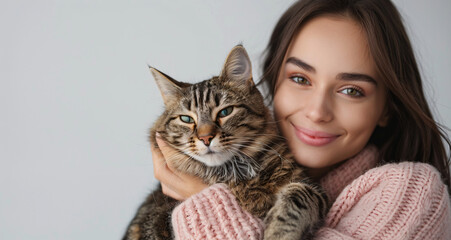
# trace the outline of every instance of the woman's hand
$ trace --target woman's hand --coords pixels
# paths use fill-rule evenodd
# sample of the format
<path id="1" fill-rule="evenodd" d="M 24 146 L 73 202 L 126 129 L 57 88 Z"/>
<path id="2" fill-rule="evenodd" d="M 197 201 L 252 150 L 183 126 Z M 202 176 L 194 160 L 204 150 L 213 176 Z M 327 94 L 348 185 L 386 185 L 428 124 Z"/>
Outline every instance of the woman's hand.
<path id="1" fill-rule="evenodd" d="M 154 175 L 157 180 L 159 180 L 162 186 L 162 190 L 164 194 L 169 196 L 180 201 L 184 200 L 208 187 L 200 178 L 194 176 L 179 172 L 172 167 L 165 159 L 170 159 L 174 154 L 178 154 L 176 150 L 171 147 L 162 139 L 157 135 L 156 139 L 159 149 L 152 146 L 152 156 L 154 171 Z"/>

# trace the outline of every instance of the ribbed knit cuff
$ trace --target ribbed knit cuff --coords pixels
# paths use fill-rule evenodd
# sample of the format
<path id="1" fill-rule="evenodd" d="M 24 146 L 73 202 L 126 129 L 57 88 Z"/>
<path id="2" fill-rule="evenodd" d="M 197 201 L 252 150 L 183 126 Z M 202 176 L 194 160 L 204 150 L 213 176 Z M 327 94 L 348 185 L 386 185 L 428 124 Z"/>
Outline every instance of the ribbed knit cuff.
<path id="1" fill-rule="evenodd" d="M 228 239 L 232 240 L 241 239 L 246 239 L 255 240 L 263 238 L 264 225 L 262 221 L 241 208 L 233 195 L 225 184 L 215 184 L 186 200 L 174 209 L 172 216 L 172 223 L 176 239 Z"/>

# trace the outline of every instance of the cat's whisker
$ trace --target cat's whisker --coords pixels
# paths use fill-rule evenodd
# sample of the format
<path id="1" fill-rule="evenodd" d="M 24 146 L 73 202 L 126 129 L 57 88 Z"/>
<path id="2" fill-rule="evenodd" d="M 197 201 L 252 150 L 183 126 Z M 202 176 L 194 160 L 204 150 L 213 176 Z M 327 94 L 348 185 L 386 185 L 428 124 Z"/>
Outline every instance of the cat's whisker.
<path id="1" fill-rule="evenodd" d="M 251 156 L 249 156 L 246 152 L 242 151 L 240 151 L 240 149 L 236 147 L 229 148 L 231 149 L 229 150 L 234 151 L 234 155 L 241 157 L 241 155 L 245 155 L 248 159 L 248 160 L 252 161 L 249 167 L 250 169 L 250 166 L 254 166 L 259 167 L 259 161 L 255 159 Z M 263 155 L 266 156 L 266 154 Z"/>
<path id="2" fill-rule="evenodd" d="M 290 161 L 289 161 L 282 156 L 277 150 L 267 145 L 265 145 L 263 146 L 270 148 L 268 149 L 264 148 L 252 147 L 244 145 L 240 146 L 241 147 L 254 148 L 254 150 L 258 150 L 262 151 L 260 150 L 273 151 L 271 152 L 276 153 L 279 158 L 290 163 L 292 162 Z M 264 156 L 266 155 L 271 156 L 271 154 L 267 153 L 269 154 L 265 154 Z"/>
<path id="3" fill-rule="evenodd" d="M 234 154 L 234 156 L 238 157 L 241 162 L 246 163 L 250 163 L 244 165 L 245 169 L 244 170 L 242 165 L 238 165 L 237 161 L 233 160 L 232 159 L 231 163 L 234 167 L 232 168 L 235 179 L 239 176 L 243 176 L 250 175 L 251 177 L 255 176 L 255 175 L 258 170 L 259 169 L 254 169 L 258 167 L 256 161 L 251 157 L 244 153 L 247 157 L 245 160 L 240 154 L 237 154 L 230 149 L 229 151 Z M 236 174 L 236 170 L 238 173 L 240 174 Z M 253 162 L 249 162 L 249 160 L 251 161 Z M 243 154 L 243 152 L 240 153 Z"/>
<path id="4" fill-rule="evenodd" d="M 237 150 L 233 152 L 232 151 L 233 155 L 240 157 L 242 156 L 240 155 L 245 155 L 247 158 L 255 163 L 257 163 L 257 161 L 252 157 L 245 152 L 244 151 L 240 151 L 240 149 L 238 148 L 234 148 L 233 147 L 229 148 L 230 151 Z"/>
<path id="5" fill-rule="evenodd" d="M 238 144 L 241 146 L 239 147 L 253 148 L 255 150 L 271 150 L 275 152 L 279 152 L 277 150 L 272 147 L 268 144 L 259 142 L 256 143 L 255 141 L 251 140 L 247 141 L 240 141 L 240 143 L 235 143 L 235 145 Z M 243 143 L 254 143 L 259 144 L 260 147 L 258 147 L 254 145 L 246 145 Z M 274 146 L 278 148 L 282 146 L 280 145 L 276 145 Z M 264 148 L 261 148 L 262 147 Z"/>
<path id="6" fill-rule="evenodd" d="M 251 134 L 253 135 L 245 136 L 241 136 L 235 137 L 233 136 L 222 139 L 224 141 L 236 140 L 238 139 L 239 141 L 248 139 L 251 140 L 255 141 L 257 137 L 262 137 L 263 139 L 268 138 L 275 140 L 278 140 L 284 142 L 286 141 L 286 138 L 280 135 L 274 134 Z"/>
<path id="7" fill-rule="evenodd" d="M 282 136 L 274 134 L 251 134 L 247 136 L 232 136 L 224 139 L 229 140 L 236 140 L 240 141 L 245 140 L 249 140 L 256 141 L 256 137 L 257 139 L 261 138 L 264 140 L 271 139 L 272 141 L 276 141 L 285 142 L 286 139 Z"/>

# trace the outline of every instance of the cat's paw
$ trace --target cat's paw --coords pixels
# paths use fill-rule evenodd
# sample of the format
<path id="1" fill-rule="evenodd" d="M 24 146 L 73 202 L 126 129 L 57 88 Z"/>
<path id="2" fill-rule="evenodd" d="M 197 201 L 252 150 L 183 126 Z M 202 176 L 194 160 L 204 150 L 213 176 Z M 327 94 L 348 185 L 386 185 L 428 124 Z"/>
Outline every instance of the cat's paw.
<path id="1" fill-rule="evenodd" d="M 264 221 L 266 227 L 264 233 L 264 240 L 285 240 L 298 239 L 302 233 L 295 231 L 298 227 L 295 221 L 288 216 L 284 215 L 282 209 L 277 207 L 273 207 L 267 214 Z"/>

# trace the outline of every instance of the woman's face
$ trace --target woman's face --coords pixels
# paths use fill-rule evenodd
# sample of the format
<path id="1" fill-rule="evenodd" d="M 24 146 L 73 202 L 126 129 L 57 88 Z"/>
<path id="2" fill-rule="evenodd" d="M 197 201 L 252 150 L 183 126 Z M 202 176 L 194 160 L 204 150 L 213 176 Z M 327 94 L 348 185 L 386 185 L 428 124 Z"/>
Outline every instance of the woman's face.
<path id="1" fill-rule="evenodd" d="M 282 134 L 286 137 L 291 151 L 293 152 L 298 163 L 310 169 L 313 174 L 320 174 L 336 164 L 357 154 L 367 143 L 373 131 L 377 125 L 385 126 L 387 119 L 385 112 L 386 96 L 386 90 L 379 78 L 374 62 L 369 52 L 366 36 L 361 27 L 355 21 L 342 17 L 318 17 L 308 22 L 294 38 L 287 52 L 276 84 L 274 100 L 275 116 Z"/>

